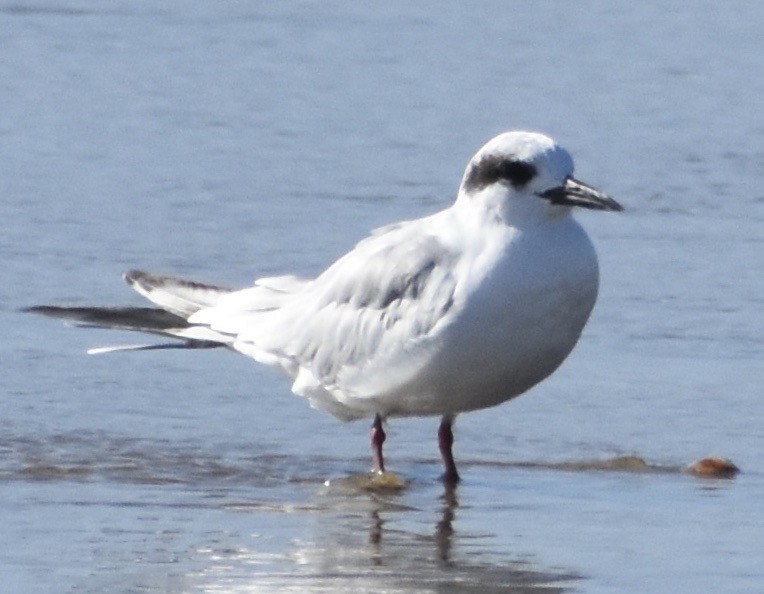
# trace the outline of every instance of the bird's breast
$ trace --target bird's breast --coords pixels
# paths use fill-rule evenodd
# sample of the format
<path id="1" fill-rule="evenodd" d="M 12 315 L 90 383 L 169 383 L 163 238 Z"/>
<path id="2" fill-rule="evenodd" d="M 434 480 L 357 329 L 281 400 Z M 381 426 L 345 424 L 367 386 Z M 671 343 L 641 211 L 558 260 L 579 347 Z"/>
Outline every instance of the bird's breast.
<path id="1" fill-rule="evenodd" d="M 534 232 L 518 232 L 496 243 L 476 259 L 460 290 L 460 308 L 444 335 L 435 375 L 441 400 L 451 400 L 463 410 L 492 406 L 520 394 L 548 376 L 562 363 L 575 345 L 588 319 L 596 299 L 599 278 L 597 259 L 592 245 L 582 228 L 570 218 L 572 224 Z"/>

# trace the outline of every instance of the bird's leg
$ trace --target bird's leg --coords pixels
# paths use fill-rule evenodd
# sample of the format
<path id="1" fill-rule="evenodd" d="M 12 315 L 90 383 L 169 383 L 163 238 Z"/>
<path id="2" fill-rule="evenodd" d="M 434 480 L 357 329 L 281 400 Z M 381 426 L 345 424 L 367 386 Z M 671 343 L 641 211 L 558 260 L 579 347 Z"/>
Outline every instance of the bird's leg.
<path id="1" fill-rule="evenodd" d="M 439 447 L 445 469 L 443 477 L 444 482 L 448 485 L 454 485 L 460 481 L 453 455 L 452 448 L 454 439 L 452 429 L 453 417 L 446 415 L 442 419 L 438 432 Z"/>
<path id="2" fill-rule="evenodd" d="M 372 425 L 370 433 L 371 445 L 373 461 L 373 473 L 381 474 L 385 472 L 382 448 L 385 440 L 386 436 L 382 426 L 382 420 L 381 415 L 377 414 Z"/>

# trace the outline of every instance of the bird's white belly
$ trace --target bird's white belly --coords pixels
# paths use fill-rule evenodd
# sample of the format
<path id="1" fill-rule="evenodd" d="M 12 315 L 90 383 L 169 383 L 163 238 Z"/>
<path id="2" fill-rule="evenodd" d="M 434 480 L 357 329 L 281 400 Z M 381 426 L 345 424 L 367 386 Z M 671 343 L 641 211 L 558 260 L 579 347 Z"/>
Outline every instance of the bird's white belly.
<path id="1" fill-rule="evenodd" d="M 497 264 L 467 297 L 453 321 L 437 340 L 433 355 L 426 367 L 406 386 L 379 399 L 378 408 L 390 415 L 430 415 L 453 414 L 497 405 L 524 392 L 551 374 L 564 360 L 574 347 L 592 310 L 598 290 L 598 265 L 593 247 L 576 223 L 571 235 L 561 246 L 558 235 L 554 249 L 547 249 L 542 237 L 512 245 L 512 253 Z M 534 270 L 526 270 L 525 262 L 534 262 Z"/>

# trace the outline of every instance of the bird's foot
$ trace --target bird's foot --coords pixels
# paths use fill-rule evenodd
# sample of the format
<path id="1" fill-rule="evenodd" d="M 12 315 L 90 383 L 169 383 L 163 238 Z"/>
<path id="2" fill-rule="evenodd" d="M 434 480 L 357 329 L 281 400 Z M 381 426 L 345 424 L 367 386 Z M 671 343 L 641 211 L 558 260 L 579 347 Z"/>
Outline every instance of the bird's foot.
<path id="1" fill-rule="evenodd" d="M 455 468 L 447 470 L 441 477 L 441 480 L 447 488 L 453 488 L 457 486 L 461 480 L 461 479 Z"/>

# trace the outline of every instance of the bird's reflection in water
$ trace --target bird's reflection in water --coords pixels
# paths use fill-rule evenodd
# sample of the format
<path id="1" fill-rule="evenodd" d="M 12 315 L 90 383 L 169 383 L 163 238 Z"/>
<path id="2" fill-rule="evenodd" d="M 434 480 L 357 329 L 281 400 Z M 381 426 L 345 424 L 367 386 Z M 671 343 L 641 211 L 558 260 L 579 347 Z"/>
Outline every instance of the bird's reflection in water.
<path id="1" fill-rule="evenodd" d="M 416 508 L 403 504 L 407 497 L 400 495 L 383 496 L 367 494 L 369 507 L 365 516 L 368 527 L 368 547 L 358 542 L 351 544 L 362 514 L 345 514 L 340 518 L 327 516 L 321 519 L 313 553 L 319 553 L 318 571 L 311 576 L 329 586 L 324 580 L 337 580 L 331 584 L 332 591 L 351 591 L 355 588 L 383 588 L 389 592 L 439 591 L 459 587 L 455 591 L 466 592 L 565 592 L 573 581 L 581 578 L 573 573 L 547 570 L 509 555 L 506 563 L 495 563 L 499 551 L 491 551 L 491 561 L 484 557 L 490 546 L 491 535 L 460 534 L 456 527 L 459 511 L 458 488 L 448 485 L 436 499 L 429 499 L 437 511 L 434 524 L 422 501 Z M 343 585 L 341 575 L 351 580 Z M 332 523 L 329 528 L 323 519 Z M 425 530 L 428 522 L 431 530 Z"/>
<path id="2" fill-rule="evenodd" d="M 364 492 L 323 494 L 304 510 L 306 514 L 297 518 L 290 512 L 284 520 L 300 524 L 299 536 L 289 541 L 280 553 L 237 549 L 229 555 L 219 553 L 216 568 L 208 567 L 207 576 L 218 575 L 214 582 L 205 585 L 209 591 L 224 583 L 227 591 L 284 591 L 349 593 L 354 592 L 383 591 L 393 594 L 448 591 L 486 594 L 497 592 L 565 592 L 579 576 L 573 573 L 546 569 L 522 559 L 529 559 L 528 551 L 510 551 L 497 535 L 466 530 L 461 515 L 485 513 L 478 507 L 460 508 L 458 489 L 415 485 L 400 492 L 387 494 Z M 278 529 L 279 514 L 270 516 L 274 529 Z M 468 517 L 467 525 L 481 525 L 480 521 Z"/>
<path id="3" fill-rule="evenodd" d="M 454 534 L 453 523 L 458 502 L 456 487 L 448 484 L 440 498 L 441 504 L 440 516 L 436 522 L 433 539 L 439 563 L 444 566 L 450 566 L 451 560 L 452 538 Z M 382 517 L 378 508 L 373 508 L 370 513 L 369 540 L 373 552 L 372 561 L 375 565 L 382 565 L 383 542 L 383 536 L 385 521 Z"/>
<path id="4" fill-rule="evenodd" d="M 448 483 L 445 487 L 444 494 L 439 498 L 442 502 L 441 509 L 441 516 L 435 526 L 435 533 L 434 537 L 439 560 L 443 565 L 450 566 L 451 562 L 451 557 L 452 541 L 454 534 L 453 522 L 455 518 L 455 512 L 458 507 L 458 503 L 456 487 Z"/>
<path id="5" fill-rule="evenodd" d="M 384 522 L 381 518 L 378 510 L 374 509 L 371 513 L 370 532 L 369 542 L 372 546 L 380 550 L 382 541 L 383 526 Z"/>

